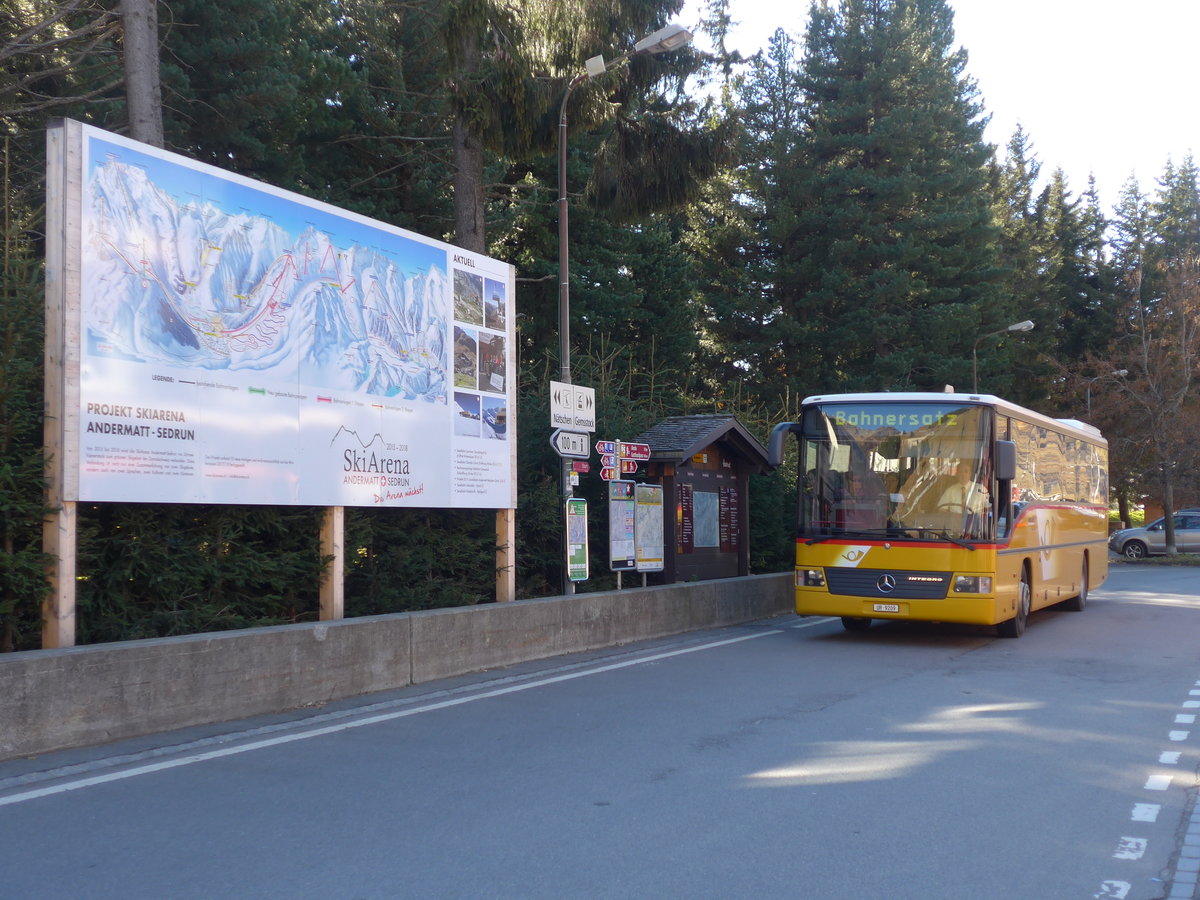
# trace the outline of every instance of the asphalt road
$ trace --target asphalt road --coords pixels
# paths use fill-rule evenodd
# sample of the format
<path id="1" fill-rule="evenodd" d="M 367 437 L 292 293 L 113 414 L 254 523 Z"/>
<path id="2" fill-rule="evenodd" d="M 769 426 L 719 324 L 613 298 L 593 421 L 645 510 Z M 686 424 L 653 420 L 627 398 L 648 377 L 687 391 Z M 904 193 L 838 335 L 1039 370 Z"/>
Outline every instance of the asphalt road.
<path id="1" fill-rule="evenodd" d="M 1053 900 L 1192 896 L 1191 817 L 1200 759 L 1200 574 L 1194 569 L 1118 566 L 1082 613 L 1039 612 L 1021 640 L 998 640 L 987 629 L 931 625 L 878 625 L 865 634 L 846 634 L 836 620 L 790 616 L 443 682 L 319 710 L 0 764 L 0 898 L 11 900 L 178 898 L 693 898 L 782 897 L 810 900 Z"/>

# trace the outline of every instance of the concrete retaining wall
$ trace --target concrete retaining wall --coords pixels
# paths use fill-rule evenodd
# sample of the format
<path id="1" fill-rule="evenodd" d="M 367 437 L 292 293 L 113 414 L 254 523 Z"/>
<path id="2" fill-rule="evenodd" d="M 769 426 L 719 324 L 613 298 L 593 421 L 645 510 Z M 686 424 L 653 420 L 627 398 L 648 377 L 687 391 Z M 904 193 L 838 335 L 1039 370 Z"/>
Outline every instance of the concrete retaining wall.
<path id="1" fill-rule="evenodd" d="M 753 620 L 793 609 L 792 574 L 788 573 L 428 611 L 190 636 L 0 655 L 0 760 L 105 742 L 178 728 L 282 711 L 547 657 Z"/>

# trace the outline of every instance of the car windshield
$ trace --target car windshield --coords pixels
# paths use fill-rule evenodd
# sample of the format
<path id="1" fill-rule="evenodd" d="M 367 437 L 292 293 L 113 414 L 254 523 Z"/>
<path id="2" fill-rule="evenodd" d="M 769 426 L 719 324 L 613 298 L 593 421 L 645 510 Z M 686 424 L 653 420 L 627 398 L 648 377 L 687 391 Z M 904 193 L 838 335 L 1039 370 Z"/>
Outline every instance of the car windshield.
<path id="1" fill-rule="evenodd" d="M 799 537 L 815 540 L 839 536 L 882 537 L 963 541 L 986 540 L 995 536 L 991 458 L 992 418 L 987 407 L 945 403 L 891 402 L 857 404 L 835 403 L 807 409 L 802 420 L 800 457 L 803 470 L 799 501 Z"/>

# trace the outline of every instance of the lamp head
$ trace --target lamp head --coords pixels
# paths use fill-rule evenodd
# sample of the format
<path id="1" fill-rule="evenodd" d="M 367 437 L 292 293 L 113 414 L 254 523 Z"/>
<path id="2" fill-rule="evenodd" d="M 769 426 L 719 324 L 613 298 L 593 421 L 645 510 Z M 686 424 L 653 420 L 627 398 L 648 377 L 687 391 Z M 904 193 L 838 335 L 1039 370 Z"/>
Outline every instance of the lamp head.
<path id="1" fill-rule="evenodd" d="M 585 65 L 586 72 L 589 78 L 593 78 L 597 77 L 605 72 L 607 68 L 607 64 L 602 55 L 598 55 L 586 60 Z"/>
<path id="2" fill-rule="evenodd" d="M 1034 322 L 1030 320 L 1024 320 L 1024 321 L 1012 324 L 1005 329 L 1010 332 L 1027 332 L 1033 330 L 1035 326 Z"/>
<path id="3" fill-rule="evenodd" d="M 693 37 L 692 33 L 682 26 L 674 23 L 669 24 L 640 40 L 634 45 L 633 52 L 655 54 L 670 52 L 690 43 Z"/>

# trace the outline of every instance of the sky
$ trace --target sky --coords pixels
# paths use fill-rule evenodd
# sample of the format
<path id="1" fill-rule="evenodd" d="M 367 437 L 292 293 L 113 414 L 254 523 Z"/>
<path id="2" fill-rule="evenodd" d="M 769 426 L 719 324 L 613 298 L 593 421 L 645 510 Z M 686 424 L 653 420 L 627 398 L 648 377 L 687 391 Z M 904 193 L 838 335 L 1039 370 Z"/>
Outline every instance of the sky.
<path id="1" fill-rule="evenodd" d="M 968 53 L 967 74 L 977 82 L 985 108 L 992 117 L 986 137 L 1003 151 L 1018 123 L 1025 129 L 1045 179 L 1055 168 L 1062 168 L 1075 197 L 1086 190 L 1088 176 L 1094 174 L 1103 207 L 1108 213 L 1131 175 L 1135 174 L 1143 192 L 1152 193 L 1169 157 L 1177 164 L 1194 151 L 1200 156 L 1200 98 L 1196 45 L 1200 29 L 1200 1 L 1183 0 L 947 0 L 955 13 L 955 39 Z M 780 26 L 798 38 L 803 35 L 809 3 L 772 0 L 732 0 L 731 15 L 741 21 L 727 45 L 748 55 L 765 46 L 774 30 Z M 688 0 L 677 21 L 695 30 L 701 0 Z"/>

